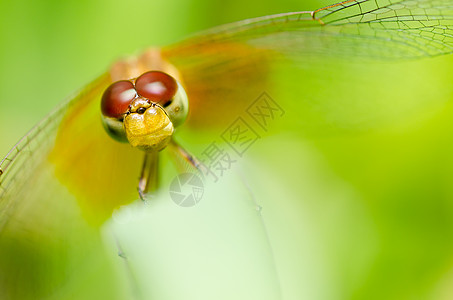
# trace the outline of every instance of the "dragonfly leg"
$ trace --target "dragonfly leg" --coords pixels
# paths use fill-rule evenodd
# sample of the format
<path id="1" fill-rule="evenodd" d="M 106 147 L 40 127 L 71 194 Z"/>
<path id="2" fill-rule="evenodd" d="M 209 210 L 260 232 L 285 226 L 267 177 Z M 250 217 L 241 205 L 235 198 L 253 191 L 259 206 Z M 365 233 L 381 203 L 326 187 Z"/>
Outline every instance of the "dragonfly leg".
<path id="1" fill-rule="evenodd" d="M 146 195 L 147 193 L 156 191 L 158 187 L 158 151 L 153 151 L 151 152 L 146 152 L 144 158 L 142 168 L 138 185 L 138 190 L 139 196 L 142 201 L 146 202 Z"/>
<path id="2" fill-rule="evenodd" d="M 202 169 L 203 164 L 198 161 L 196 157 L 192 155 L 187 151 L 173 139 L 172 139 L 168 147 L 173 152 L 174 156 L 179 158 L 180 161 L 182 157 L 182 162 L 188 164 L 183 171 L 191 171 L 194 169 L 202 174 L 203 174 Z"/>

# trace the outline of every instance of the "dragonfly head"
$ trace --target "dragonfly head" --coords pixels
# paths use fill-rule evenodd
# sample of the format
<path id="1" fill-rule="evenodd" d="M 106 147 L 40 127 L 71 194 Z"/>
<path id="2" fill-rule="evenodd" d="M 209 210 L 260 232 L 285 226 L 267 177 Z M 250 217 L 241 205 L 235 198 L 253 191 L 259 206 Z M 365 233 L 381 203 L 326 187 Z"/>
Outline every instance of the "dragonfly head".
<path id="1" fill-rule="evenodd" d="M 102 119 L 104 127 L 111 137 L 122 142 L 128 142 L 134 147 L 147 151 L 159 151 L 166 147 L 171 139 L 175 128 L 184 122 L 188 114 L 188 101 L 186 93 L 181 84 L 168 74 L 158 71 L 149 71 L 134 79 L 118 81 L 110 85 L 103 94 L 101 102 Z"/>

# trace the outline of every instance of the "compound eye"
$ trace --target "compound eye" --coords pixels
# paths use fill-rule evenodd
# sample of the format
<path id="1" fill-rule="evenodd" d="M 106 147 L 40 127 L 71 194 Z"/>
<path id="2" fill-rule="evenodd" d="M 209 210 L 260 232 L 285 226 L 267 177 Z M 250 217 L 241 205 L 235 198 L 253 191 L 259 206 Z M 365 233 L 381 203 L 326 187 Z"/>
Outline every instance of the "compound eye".
<path id="1" fill-rule="evenodd" d="M 116 118 L 121 118 L 123 114 L 127 112 L 129 104 L 136 98 L 137 94 L 131 81 L 117 81 L 109 86 L 105 91 L 102 97 L 101 104 L 101 110 L 103 115 L 107 117 Z"/>
<path id="2" fill-rule="evenodd" d="M 143 74 L 135 80 L 135 87 L 137 92 L 140 96 L 148 99 L 163 106 L 173 98 L 177 91 L 178 87 L 175 79 L 169 75 L 165 73 L 158 71 L 151 71 Z"/>

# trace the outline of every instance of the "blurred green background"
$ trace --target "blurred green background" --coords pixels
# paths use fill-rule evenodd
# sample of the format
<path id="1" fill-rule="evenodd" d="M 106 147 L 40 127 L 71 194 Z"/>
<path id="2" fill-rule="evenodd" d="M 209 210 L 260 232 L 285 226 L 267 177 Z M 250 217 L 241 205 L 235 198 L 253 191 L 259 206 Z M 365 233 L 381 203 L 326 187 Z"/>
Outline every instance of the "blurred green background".
<path id="1" fill-rule="evenodd" d="M 331 58 L 309 59 L 293 72 L 304 80 L 299 90 L 284 90 L 273 98 L 287 111 L 285 117 L 275 123 L 266 136 L 247 152 L 248 180 L 261 206 L 274 258 L 283 299 L 451 299 L 453 295 L 453 141 L 453 108 L 451 102 L 453 95 L 453 56 L 445 56 L 412 61 L 390 62 L 369 62 Z M 224 3 L 198 0 L 184 1 L 78 1 L 0 2 L 0 153 L 5 154 L 19 138 L 59 102 L 106 70 L 111 63 L 123 55 L 136 53 L 150 45 L 160 46 L 176 42 L 191 33 L 227 22 L 274 13 L 315 9 L 331 3 L 327 1 L 270 1 L 232 0 Z M 186 133 L 184 140 L 190 140 L 192 134 Z"/>

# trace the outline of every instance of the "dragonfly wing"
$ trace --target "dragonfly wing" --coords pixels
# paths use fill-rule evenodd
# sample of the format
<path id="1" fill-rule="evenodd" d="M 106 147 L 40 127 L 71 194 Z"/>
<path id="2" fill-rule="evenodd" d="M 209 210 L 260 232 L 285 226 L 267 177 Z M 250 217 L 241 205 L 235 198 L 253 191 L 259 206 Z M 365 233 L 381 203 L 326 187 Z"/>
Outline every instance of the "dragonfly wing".
<path id="1" fill-rule="evenodd" d="M 382 0 L 349 0 L 344 2 L 313 11 L 286 13 L 246 20 L 218 27 L 201 33 L 178 44 L 164 49 L 164 54 L 180 71 L 187 87 L 192 109 L 189 120 L 190 125 L 201 127 L 216 125 L 226 126 L 221 121 L 225 119 L 226 114 L 237 117 L 237 111 L 243 112 L 249 104 L 264 91 L 272 90 L 278 79 L 272 77 L 271 70 L 273 66 L 289 59 L 292 67 L 309 62 L 311 56 L 354 57 L 385 60 L 430 57 L 453 52 L 453 1 L 449 0 L 432 1 L 428 0 L 392 1 Z"/>
<path id="2" fill-rule="evenodd" d="M 0 254 L 2 258 L 0 265 L 0 297 L 7 299 L 45 299 L 50 295 L 58 294 L 57 298 L 67 298 L 68 293 L 80 292 L 77 297 L 87 299 L 100 292 L 102 298 L 114 299 L 118 297 L 113 289 L 107 290 L 99 289 L 97 280 L 93 280 L 93 284 L 86 285 L 87 274 L 103 273 L 103 282 L 114 286 L 113 272 L 105 255 L 98 227 L 111 213 L 114 207 L 137 198 L 135 187 L 137 183 L 137 177 L 129 174 L 138 174 L 139 159 L 127 145 L 111 142 L 109 137 L 104 133 L 99 114 L 99 98 L 103 91 L 111 82 L 110 76 L 104 75 L 56 109 L 28 133 L 9 153 L 1 162 L 0 183 Z"/>
<path id="3" fill-rule="evenodd" d="M 102 125 L 100 113 L 100 99 L 103 92 L 111 82 L 110 75 L 106 75 L 104 81 L 98 86 L 83 93 L 74 103 L 60 124 L 54 147 L 49 157 L 56 170 L 56 175 L 69 189 L 75 193 L 83 211 L 90 220 L 103 222 L 106 218 L 110 217 L 113 209 L 137 199 L 137 187 L 142 157 L 142 153 L 138 150 L 132 148 L 128 143 L 118 143 L 107 135 Z"/>
<path id="4" fill-rule="evenodd" d="M 246 20 L 218 27 L 201 33 L 182 43 L 176 47 L 193 47 L 197 44 L 199 48 L 212 47 L 226 42 L 235 43 L 244 43 L 259 49 L 273 50 L 280 53 L 300 58 L 312 54 L 324 54 L 332 56 L 344 55 L 348 57 L 362 55 L 366 57 L 385 58 L 412 58 L 424 56 L 432 56 L 451 53 L 453 49 L 453 37 L 451 36 L 453 24 L 453 4 L 451 0 L 440 0 L 436 1 L 426 0 L 391 1 L 385 0 L 350 0 L 313 11 L 309 11 L 286 13 Z"/>
<path id="5" fill-rule="evenodd" d="M 137 198 L 136 191 L 137 178 L 129 174 L 139 174 L 139 168 L 141 156 L 139 152 L 135 151 L 128 145 L 115 142 L 105 133 L 101 122 L 99 108 L 99 100 L 104 90 L 111 82 L 110 75 L 103 75 L 86 88 L 64 103 L 33 128 L 10 152 L 2 161 L 0 166 L 3 174 L 0 175 L 0 214 L 9 216 L 14 215 L 16 205 L 25 201 L 47 216 L 49 207 L 44 207 L 33 199 L 37 196 L 35 183 L 46 172 L 52 172 L 53 177 L 58 179 L 76 195 L 81 213 L 94 224 L 100 224 L 109 216 L 114 208 L 131 201 Z M 53 195 L 50 186 L 47 194 L 49 201 L 57 202 L 58 195 Z M 1 218 L 3 223 L 12 217 Z"/>

